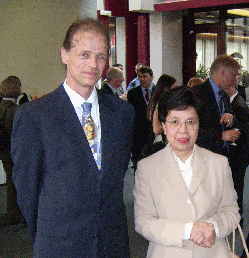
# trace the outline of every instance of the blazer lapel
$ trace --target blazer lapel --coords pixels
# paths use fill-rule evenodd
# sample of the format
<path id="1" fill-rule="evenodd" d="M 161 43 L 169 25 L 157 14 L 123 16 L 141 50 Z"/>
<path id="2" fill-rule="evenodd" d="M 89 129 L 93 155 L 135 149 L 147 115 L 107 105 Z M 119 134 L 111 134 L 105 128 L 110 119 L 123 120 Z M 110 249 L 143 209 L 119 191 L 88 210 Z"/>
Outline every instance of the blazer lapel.
<path id="1" fill-rule="evenodd" d="M 200 151 L 202 151 L 199 149 L 201 148 L 196 145 L 195 144 L 195 149 L 194 158 L 193 163 L 194 161 L 193 168 L 192 178 L 190 190 L 190 195 L 193 195 L 202 181 L 203 177 L 207 172 L 207 168 L 205 165 L 206 158 L 205 157 L 201 155 Z"/>
<path id="2" fill-rule="evenodd" d="M 102 155 L 101 161 L 101 165 L 102 171 L 105 171 L 105 167 L 107 163 L 106 160 L 107 159 L 110 152 L 108 152 L 112 149 L 112 145 L 114 141 L 115 143 L 114 135 L 113 131 L 114 131 L 116 127 L 115 126 L 114 121 L 117 121 L 112 117 L 116 115 L 115 111 L 115 107 L 114 107 L 112 102 L 108 99 L 106 95 L 98 91 L 98 99 L 100 115 L 101 127 L 101 157 Z"/>
<path id="3" fill-rule="evenodd" d="M 91 162 L 98 172 L 97 166 L 94 159 L 88 142 L 85 136 L 83 129 L 79 120 L 72 104 L 63 86 L 58 87 L 52 94 L 52 99 L 50 100 L 54 103 L 54 107 L 50 114 L 51 118 L 59 123 L 66 136 L 74 147 L 76 151 L 74 152 L 78 154 L 79 162 L 83 157 L 87 157 L 87 160 Z"/>
<path id="4" fill-rule="evenodd" d="M 175 187 L 175 188 L 179 190 L 179 196 L 181 196 L 184 198 L 190 199 L 190 196 L 185 183 L 178 166 L 176 161 L 170 149 L 169 144 L 168 144 L 164 150 L 165 150 L 165 152 L 164 157 L 168 157 L 167 158 L 163 158 L 164 162 L 162 166 L 162 171 L 165 171 L 165 168 L 167 168 L 167 181 L 170 181 Z"/>

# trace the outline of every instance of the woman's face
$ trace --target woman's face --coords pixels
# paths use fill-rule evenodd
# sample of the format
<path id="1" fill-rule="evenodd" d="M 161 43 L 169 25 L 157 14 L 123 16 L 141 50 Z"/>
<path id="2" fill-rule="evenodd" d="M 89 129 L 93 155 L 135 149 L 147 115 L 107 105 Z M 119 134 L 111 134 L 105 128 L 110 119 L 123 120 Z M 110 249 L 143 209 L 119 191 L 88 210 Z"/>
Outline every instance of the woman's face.
<path id="1" fill-rule="evenodd" d="M 193 150 L 198 134 L 198 126 L 194 129 L 187 129 L 187 123 L 191 125 L 192 124 L 198 125 L 198 116 L 196 111 L 193 107 L 189 107 L 188 109 L 180 111 L 175 110 L 171 110 L 167 115 L 165 123 L 163 123 L 164 132 L 165 132 L 167 139 L 171 146 L 172 151 L 180 158 L 182 156 L 189 156 L 192 154 Z M 179 123 L 179 129 L 172 129 L 172 122 L 175 124 Z"/>

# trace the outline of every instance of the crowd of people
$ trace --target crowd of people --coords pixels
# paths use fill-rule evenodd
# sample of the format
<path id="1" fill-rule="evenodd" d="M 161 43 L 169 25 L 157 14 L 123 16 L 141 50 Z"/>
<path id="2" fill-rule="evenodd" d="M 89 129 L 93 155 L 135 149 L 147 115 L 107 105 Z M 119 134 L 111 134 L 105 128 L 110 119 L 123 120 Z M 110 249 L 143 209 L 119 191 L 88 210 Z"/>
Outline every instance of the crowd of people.
<path id="1" fill-rule="evenodd" d="M 0 109 L 1 129 L 6 135 L 6 144 L 0 155 L 7 177 L 8 215 L 9 223 L 26 223 L 34 248 L 34 257 L 70 257 L 100 258 L 113 257 L 126 258 L 130 257 L 127 223 L 123 194 L 123 177 L 132 159 L 135 175 L 134 204 L 135 230 L 149 241 L 147 257 L 225 258 L 230 256 L 225 238 L 230 235 L 233 229 L 233 218 L 239 220 L 243 214 L 243 191 L 245 171 L 249 163 L 249 109 L 245 101 L 238 93 L 238 75 L 240 66 L 236 59 L 227 55 L 217 56 L 210 69 L 210 79 L 191 78 L 187 86 L 179 86 L 176 79 L 172 75 L 162 74 L 155 85 L 153 71 L 149 66 L 138 63 L 135 67 L 137 77 L 129 83 L 126 92 L 122 86 L 124 80 L 122 64 L 116 64 L 108 70 L 100 89 L 95 87 L 103 72 L 109 56 L 110 41 L 108 31 L 104 24 L 97 20 L 88 18 L 75 21 L 68 29 L 61 50 L 61 58 L 67 69 L 66 79 L 56 90 L 34 101 L 28 102 L 27 96 L 21 93 L 21 82 L 16 76 L 10 76 L 0 84 Z"/>

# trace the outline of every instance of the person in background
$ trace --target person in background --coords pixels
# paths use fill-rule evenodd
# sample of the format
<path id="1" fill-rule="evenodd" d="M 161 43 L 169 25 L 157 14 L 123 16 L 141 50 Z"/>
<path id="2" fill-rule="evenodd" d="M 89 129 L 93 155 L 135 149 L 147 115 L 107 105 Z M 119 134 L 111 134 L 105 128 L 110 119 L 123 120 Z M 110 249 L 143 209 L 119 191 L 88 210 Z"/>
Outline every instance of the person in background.
<path id="1" fill-rule="evenodd" d="M 123 65 L 121 64 L 116 63 L 115 65 L 114 63 L 112 67 L 116 67 L 123 71 Z"/>
<path id="2" fill-rule="evenodd" d="M 139 70 L 138 77 L 140 81 L 140 85 L 130 90 L 127 94 L 128 103 L 132 104 L 135 110 L 135 120 L 133 140 L 132 155 L 131 159 L 134 166 L 134 170 L 136 170 L 136 166 L 137 162 L 144 147 L 148 142 L 150 138 L 151 125 L 151 121 L 147 120 L 147 108 L 149 104 L 150 100 L 156 86 L 152 82 L 154 77 L 152 69 L 150 67 L 144 66 Z"/>
<path id="3" fill-rule="evenodd" d="M 106 75 L 106 79 L 102 84 L 100 91 L 114 95 L 118 97 L 119 97 L 119 95 L 117 91 L 121 86 L 122 88 L 122 84 L 124 80 L 123 73 L 121 69 L 114 67 L 110 67 L 112 68 L 109 68 Z M 124 100 L 127 100 L 127 95 L 125 92 L 120 98 Z"/>
<path id="4" fill-rule="evenodd" d="M 0 85 L 0 95 L 2 99 L 0 106 L 0 121 L 2 136 L 4 140 L 2 147 L 1 145 L 0 157 L 6 174 L 7 194 L 7 223 L 12 224 L 25 223 L 25 220 L 22 215 L 19 207 L 17 203 L 17 196 L 15 187 L 12 178 L 13 163 L 11 157 L 11 137 L 14 115 L 18 106 L 16 103 L 16 100 L 21 93 L 21 84 L 20 79 L 14 76 L 10 76 L 2 81 Z"/>
<path id="5" fill-rule="evenodd" d="M 244 180 L 246 169 L 249 164 L 249 109 L 247 104 L 243 98 L 238 94 L 238 84 L 235 84 L 229 88 L 225 89 L 230 98 L 231 105 L 238 127 L 241 134 L 238 140 L 234 144 L 230 145 L 230 162 L 233 178 L 235 190 L 237 191 L 238 197 L 238 202 L 240 209 L 241 216 L 243 212 L 243 198 L 244 184 Z"/>
<path id="6" fill-rule="evenodd" d="M 149 104 L 147 110 L 147 119 L 152 122 L 152 129 L 150 133 L 150 139 L 141 152 L 139 160 L 149 156 L 156 152 L 165 147 L 166 143 L 166 136 L 165 136 L 162 124 L 159 122 L 158 117 L 158 105 L 159 101 L 168 90 L 177 87 L 177 82 L 175 78 L 171 76 L 166 74 L 162 74 L 159 78 L 155 87 L 155 90 L 152 96 Z"/>
<path id="7" fill-rule="evenodd" d="M 139 63 L 137 65 L 136 63 L 135 70 L 135 71 L 137 75 L 137 77 L 132 80 L 128 85 L 126 90 L 127 94 L 129 90 L 140 85 L 140 82 L 138 76 L 139 71 L 143 66 L 143 64 Z"/>
<path id="8" fill-rule="evenodd" d="M 203 83 L 195 86 L 191 88 L 193 91 L 196 97 L 202 101 L 202 107 L 204 111 L 200 117 L 200 126 L 197 140 L 197 144 L 202 147 L 219 154 L 229 157 L 229 142 L 233 142 L 237 141 L 240 135 L 240 131 L 234 130 L 230 127 L 233 122 L 232 110 L 229 97 L 224 90 L 234 85 L 237 81 L 238 70 L 240 69 L 240 65 L 233 57 L 226 55 L 219 55 L 213 62 L 210 68 L 210 78 Z"/>
<path id="9" fill-rule="evenodd" d="M 180 86 L 166 92 L 158 104 L 159 120 L 163 125 L 164 131 L 167 137 L 168 143 L 165 148 L 150 156 L 138 162 L 137 170 L 135 174 L 134 202 L 135 230 L 149 241 L 147 257 L 160 258 L 188 258 L 192 257 L 209 258 L 231 258 L 225 239 L 233 230 L 233 216 L 240 220 L 239 210 L 236 191 L 234 190 L 231 172 L 227 158 L 223 156 L 199 147 L 195 144 L 198 134 L 200 109 L 198 103 L 189 87 Z"/>
<path id="10" fill-rule="evenodd" d="M 29 102 L 29 99 L 26 93 L 21 93 L 16 99 L 16 103 L 17 105 L 21 105 L 27 102 Z M 16 84 L 20 84 L 21 86 L 21 82 L 20 79 L 16 76 L 9 76 L 14 83 L 14 80 Z M 2 99 L 0 96 L 0 103 Z"/>
<path id="11" fill-rule="evenodd" d="M 206 80 L 204 80 L 201 78 L 197 77 L 193 77 L 188 81 L 187 86 L 192 87 L 199 84 L 201 84 Z"/>
<path id="12" fill-rule="evenodd" d="M 132 106 L 119 98 L 98 91 L 95 86 L 102 74 L 109 58 L 110 41 L 107 27 L 98 20 L 90 18 L 75 21 L 67 31 L 61 50 L 62 62 L 67 66 L 67 77 L 63 83 L 51 93 L 37 99 L 19 107 L 15 115 L 12 138 L 13 180 L 17 190 L 18 202 L 25 218 L 34 247 L 34 257 L 57 257 L 70 258 L 74 257 L 95 258 L 113 257 L 126 258 L 130 257 L 126 211 L 123 199 L 124 176 L 130 159 L 134 118 L 134 110 Z"/>
<path id="13" fill-rule="evenodd" d="M 123 88 L 123 85 L 117 89 L 117 92 L 120 97 L 125 100 L 127 100 L 127 96 Z M 124 68 L 123 70 L 123 65 L 118 63 L 115 64 L 114 63 L 112 67 L 116 67 L 119 68 L 123 73 Z"/>

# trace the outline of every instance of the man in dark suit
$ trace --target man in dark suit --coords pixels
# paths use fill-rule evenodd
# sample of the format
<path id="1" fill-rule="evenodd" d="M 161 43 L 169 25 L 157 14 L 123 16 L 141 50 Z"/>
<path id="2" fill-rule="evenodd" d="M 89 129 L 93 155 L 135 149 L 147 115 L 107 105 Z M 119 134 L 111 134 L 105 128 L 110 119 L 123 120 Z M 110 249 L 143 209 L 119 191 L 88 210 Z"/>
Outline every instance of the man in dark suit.
<path id="1" fill-rule="evenodd" d="M 233 85 L 236 81 L 236 77 L 240 68 L 238 63 L 233 57 L 225 55 L 220 55 L 215 59 L 210 68 L 211 77 L 203 83 L 192 88 L 195 95 L 202 103 L 202 114 L 200 118 L 200 121 L 198 137 L 196 142 L 199 146 L 223 155 L 229 157 L 229 146 L 228 142 L 233 142 L 239 139 L 240 132 L 232 129 L 228 127 L 232 124 L 233 119 L 232 110 L 230 104 L 229 96 L 223 91 L 225 90 Z"/>
<path id="2" fill-rule="evenodd" d="M 132 155 L 132 161 L 136 170 L 136 165 L 139 159 L 140 154 L 145 146 L 148 142 L 149 138 L 152 128 L 151 122 L 147 118 L 147 107 L 154 90 L 155 86 L 152 82 L 154 78 L 152 68 L 145 66 L 139 70 L 138 77 L 140 81 L 140 85 L 128 91 L 127 98 L 128 98 L 128 102 L 132 104 L 135 109 L 135 123 L 133 140 Z"/>
<path id="3" fill-rule="evenodd" d="M 106 80 L 103 81 L 100 91 L 119 97 L 119 95 L 117 91 L 121 86 L 122 88 L 122 84 L 124 80 L 123 73 L 123 71 L 118 68 L 114 67 L 112 67 L 108 69 L 106 76 Z M 121 99 L 126 100 L 127 100 L 127 95 L 125 92 L 121 97 Z"/>
<path id="4" fill-rule="evenodd" d="M 95 85 L 101 76 L 108 59 L 109 37 L 106 28 L 101 22 L 91 19 L 78 20 L 70 26 L 65 38 L 61 52 L 62 61 L 67 67 L 67 79 L 55 91 L 25 105 L 21 105 L 15 117 L 12 140 L 12 154 L 14 165 L 13 178 L 17 191 L 19 205 L 27 222 L 28 228 L 34 247 L 34 257 L 58 257 L 69 258 L 76 257 L 93 258 L 116 257 L 129 258 L 129 245 L 125 207 L 123 201 L 123 177 L 128 165 L 131 150 L 134 115 L 132 106 L 116 97 L 96 90 Z"/>
<path id="5" fill-rule="evenodd" d="M 246 169 L 249 164 L 249 110 L 248 106 L 243 98 L 238 94 L 237 86 L 236 84 L 226 90 L 230 98 L 231 105 L 238 125 L 238 129 L 239 129 L 241 133 L 240 137 L 234 146 L 230 146 L 230 151 L 231 161 L 230 163 L 233 176 L 234 186 L 238 194 L 238 203 L 240 210 L 241 216 L 243 211 L 243 198 L 244 180 Z"/>

